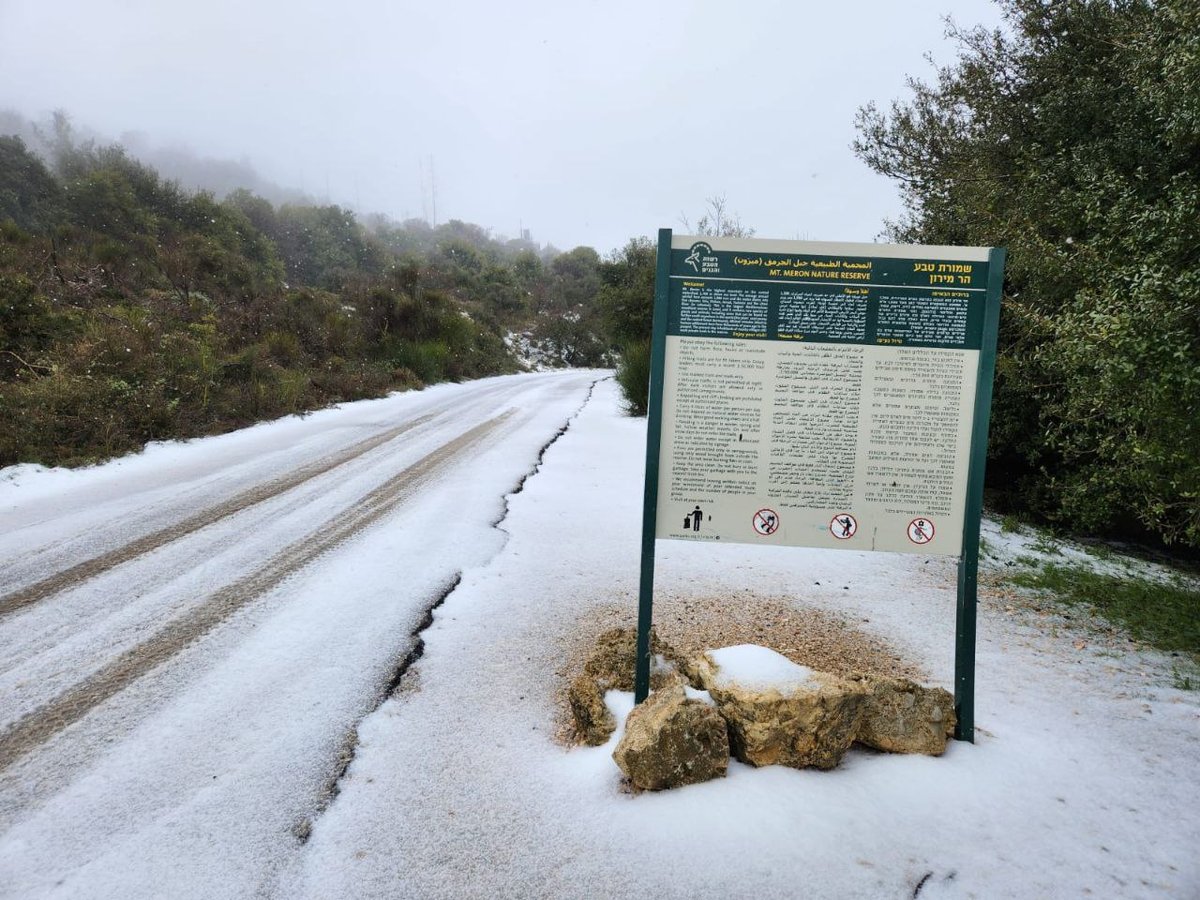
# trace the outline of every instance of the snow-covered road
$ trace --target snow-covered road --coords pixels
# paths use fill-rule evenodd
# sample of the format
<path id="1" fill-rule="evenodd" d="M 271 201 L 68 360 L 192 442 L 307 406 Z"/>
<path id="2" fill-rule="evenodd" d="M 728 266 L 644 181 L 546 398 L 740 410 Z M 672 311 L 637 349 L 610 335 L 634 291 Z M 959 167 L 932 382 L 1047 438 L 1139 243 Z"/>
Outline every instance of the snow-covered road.
<path id="1" fill-rule="evenodd" d="M 555 740 L 559 698 L 581 640 L 635 616 L 645 423 L 622 415 L 616 385 L 593 372 L 498 378 L 358 404 L 147 453 L 81 472 L 6 471 L 0 484 L 0 896 L 115 898 L 628 898 L 1182 898 L 1200 898 L 1200 694 L 1173 685 L 1173 667 L 1184 664 L 1052 607 L 989 587 L 980 594 L 975 745 L 954 744 L 939 759 L 852 750 L 833 772 L 731 764 L 727 778 L 660 794 L 629 794 L 607 748 L 569 748 Z M 953 561 L 912 555 L 659 541 L 655 619 L 665 632 L 702 608 L 750 622 L 793 610 L 820 613 L 846 633 L 869 637 L 943 687 L 953 673 L 955 570 Z M 986 523 L 985 583 L 1018 554 L 1037 554 L 1036 540 Z M 422 635 L 423 655 L 391 690 L 429 605 L 454 586 Z"/>
<path id="2" fill-rule="evenodd" d="M 299 848 L 314 816 L 324 807 L 354 741 L 357 721 L 381 701 L 416 642 L 413 632 L 463 571 L 487 561 L 502 545 L 505 495 L 517 488 L 604 373 L 576 372 L 495 379 L 436 388 L 271 423 L 214 439 L 161 446 L 106 466 L 72 473 L 11 470 L 0 488 L 0 824 L 0 895 L 132 895 L 156 896 L 167 886 L 195 896 L 245 896 L 271 889 L 275 871 Z"/>

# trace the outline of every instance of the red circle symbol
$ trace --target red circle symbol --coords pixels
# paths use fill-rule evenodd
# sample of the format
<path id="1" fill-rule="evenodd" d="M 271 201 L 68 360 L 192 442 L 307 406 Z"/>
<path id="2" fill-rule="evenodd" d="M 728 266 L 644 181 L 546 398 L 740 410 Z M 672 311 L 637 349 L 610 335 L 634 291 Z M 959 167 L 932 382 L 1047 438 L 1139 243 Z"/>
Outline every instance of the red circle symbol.
<path id="1" fill-rule="evenodd" d="M 763 536 L 768 536 L 774 533 L 778 529 L 780 522 L 778 514 L 773 510 L 764 507 L 755 513 L 752 521 L 753 527 L 756 533 Z"/>
<path id="2" fill-rule="evenodd" d="M 932 520 L 925 518 L 916 518 L 909 523 L 907 530 L 908 537 L 914 544 L 923 545 L 929 543 L 933 538 L 935 534 L 935 528 Z"/>
<path id="3" fill-rule="evenodd" d="M 829 527 L 830 532 L 836 539 L 843 540 L 848 540 L 856 534 L 858 526 L 856 518 L 851 514 L 837 514 L 830 522 Z"/>

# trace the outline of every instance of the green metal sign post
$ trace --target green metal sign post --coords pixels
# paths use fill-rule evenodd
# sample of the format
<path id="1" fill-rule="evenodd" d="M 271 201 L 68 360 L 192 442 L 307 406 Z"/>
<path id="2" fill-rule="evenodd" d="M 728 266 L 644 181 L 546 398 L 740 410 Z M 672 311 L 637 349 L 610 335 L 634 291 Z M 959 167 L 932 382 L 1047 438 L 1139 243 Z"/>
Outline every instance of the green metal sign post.
<path id="1" fill-rule="evenodd" d="M 977 575 L 987 443 L 996 359 L 1005 252 L 1003 248 L 992 248 L 989 253 L 989 265 L 984 322 L 975 399 L 966 500 L 967 505 L 964 523 L 963 549 L 958 568 L 956 619 L 955 679 L 956 740 L 974 742 L 974 694 L 977 621 Z"/>
<path id="2" fill-rule="evenodd" d="M 959 556 L 955 685 L 958 740 L 973 741 L 977 570 L 982 494 L 1004 262 L 1002 249 L 780 241 L 678 236 L 666 228 L 659 232 L 648 417 L 635 694 L 638 703 L 649 694 L 655 549 L 657 539 L 734 542 Z"/>
<path id="3" fill-rule="evenodd" d="M 640 703 L 648 696 L 650 683 L 652 607 L 655 555 L 657 498 L 659 485 L 659 461 L 661 445 L 661 428 L 665 365 L 664 366 L 670 279 L 672 233 L 670 229 L 660 229 L 659 234 L 653 319 L 651 368 L 648 403 L 648 423 L 644 494 L 636 669 L 635 674 L 635 702 Z"/>

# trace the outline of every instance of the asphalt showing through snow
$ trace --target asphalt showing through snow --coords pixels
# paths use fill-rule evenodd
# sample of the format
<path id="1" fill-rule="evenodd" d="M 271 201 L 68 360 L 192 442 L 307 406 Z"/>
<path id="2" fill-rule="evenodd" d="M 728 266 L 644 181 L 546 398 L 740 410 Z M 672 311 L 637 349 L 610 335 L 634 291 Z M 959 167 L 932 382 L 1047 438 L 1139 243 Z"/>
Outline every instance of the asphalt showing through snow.
<path id="1" fill-rule="evenodd" d="M 481 423 L 447 442 L 363 497 L 359 502 L 317 532 L 291 544 L 259 568 L 218 591 L 150 638 L 121 653 L 109 664 L 36 711 L 24 716 L 0 736 L 0 770 L 66 727 L 221 623 L 241 608 L 280 584 L 283 580 L 386 515 L 456 457 L 483 440 L 514 414 L 510 411 Z M 107 563 L 102 569 L 98 560 L 72 568 L 75 582 L 190 533 L 287 489 L 284 484 L 295 486 L 400 435 L 429 417 L 424 417 L 356 445 L 337 462 L 325 463 L 242 495 L 184 523 L 177 529 L 158 532 L 101 558 Z"/>

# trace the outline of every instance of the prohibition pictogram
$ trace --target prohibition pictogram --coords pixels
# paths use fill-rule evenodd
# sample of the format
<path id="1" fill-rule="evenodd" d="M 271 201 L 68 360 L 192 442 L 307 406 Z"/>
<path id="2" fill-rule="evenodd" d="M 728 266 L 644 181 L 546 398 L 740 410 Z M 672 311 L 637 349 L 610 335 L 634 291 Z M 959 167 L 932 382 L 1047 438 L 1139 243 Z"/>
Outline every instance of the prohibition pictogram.
<path id="1" fill-rule="evenodd" d="M 775 532 L 779 526 L 779 519 L 778 515 L 775 511 L 768 508 L 764 508 L 756 512 L 753 518 L 753 527 L 757 534 L 768 536 Z"/>
<path id="2" fill-rule="evenodd" d="M 856 519 L 853 515 L 847 514 L 838 514 L 830 522 L 829 529 L 832 535 L 839 540 L 845 540 L 851 538 L 857 532 L 858 524 Z"/>
<path id="3" fill-rule="evenodd" d="M 911 521 L 908 526 L 907 531 L 909 539 L 914 543 L 920 545 L 927 544 L 933 539 L 935 532 L 934 524 L 931 520 L 924 518 L 918 518 Z"/>

